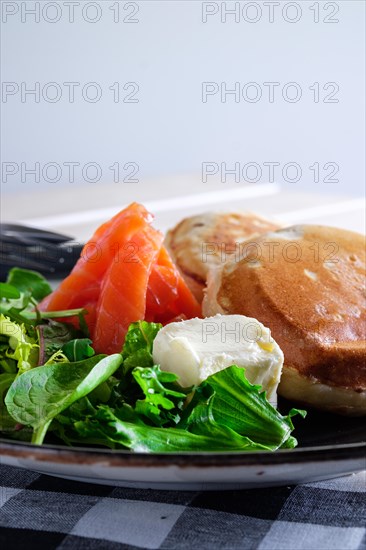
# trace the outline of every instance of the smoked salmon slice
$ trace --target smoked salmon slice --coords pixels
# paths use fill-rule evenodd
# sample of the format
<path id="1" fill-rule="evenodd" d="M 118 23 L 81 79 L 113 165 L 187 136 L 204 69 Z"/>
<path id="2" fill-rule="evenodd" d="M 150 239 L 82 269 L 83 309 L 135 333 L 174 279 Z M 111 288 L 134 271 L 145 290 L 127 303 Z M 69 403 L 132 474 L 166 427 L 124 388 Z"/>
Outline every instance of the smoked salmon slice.
<path id="1" fill-rule="evenodd" d="M 80 257 L 69 276 L 62 281 L 59 287 L 40 304 L 40 309 L 46 311 L 54 311 L 84 307 L 88 312 L 86 319 L 88 325 L 94 323 L 96 315 L 92 313 L 99 297 L 102 281 L 111 263 L 120 255 L 128 253 L 123 248 L 125 242 L 131 239 L 136 232 L 150 223 L 153 219 L 150 213 L 141 205 L 134 203 L 120 212 L 98 228 L 89 241 L 85 244 Z"/>
<path id="2" fill-rule="evenodd" d="M 153 264 L 157 259 L 163 239 L 163 235 L 151 227 L 135 234 L 129 244 L 132 244 L 135 251 L 128 261 L 119 261 L 112 263 L 103 281 L 97 306 L 96 325 L 93 334 L 93 343 L 97 352 L 112 353 L 121 351 L 127 329 L 131 322 L 145 318 L 146 304 L 146 297 L 149 278 Z"/>
<path id="3" fill-rule="evenodd" d="M 146 320 L 165 324 L 182 315 L 186 318 L 191 318 L 201 315 L 201 308 L 174 264 L 166 248 L 162 246 L 156 263 L 153 265 L 149 281 L 147 293 L 146 314 Z"/>
<path id="4" fill-rule="evenodd" d="M 142 320 L 166 323 L 178 318 L 190 318 L 201 315 L 201 308 L 184 281 L 163 245 L 163 235 L 150 225 L 154 217 L 141 205 L 133 203 L 100 227 L 99 227 L 83 249 L 81 256 L 71 273 L 40 305 L 42 311 L 53 311 L 85 307 L 87 311 L 86 320 L 96 353 L 113 353 L 121 351 L 127 329 L 131 322 Z"/>

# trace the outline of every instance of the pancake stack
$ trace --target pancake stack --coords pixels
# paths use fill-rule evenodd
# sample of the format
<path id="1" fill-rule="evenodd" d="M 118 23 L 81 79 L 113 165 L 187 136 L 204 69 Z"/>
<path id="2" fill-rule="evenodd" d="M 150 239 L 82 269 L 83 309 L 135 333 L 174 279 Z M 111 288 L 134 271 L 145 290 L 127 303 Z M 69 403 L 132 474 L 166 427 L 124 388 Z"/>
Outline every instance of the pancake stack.
<path id="1" fill-rule="evenodd" d="M 202 303 L 208 273 L 212 268 L 220 265 L 231 257 L 237 257 L 241 243 L 249 239 L 253 239 L 261 234 L 278 229 L 280 226 L 274 222 L 265 219 L 253 213 L 217 213 L 209 212 L 184 219 L 168 232 L 165 239 L 165 244 L 186 282 L 198 301 Z"/>
<path id="2" fill-rule="evenodd" d="M 194 266 L 194 274 L 207 275 L 207 286 L 203 303 L 203 312 L 205 316 L 220 314 L 239 314 L 255 318 L 271 329 L 272 336 L 284 352 L 285 361 L 279 389 L 279 394 L 298 403 L 337 413 L 357 416 L 366 414 L 366 346 L 365 237 L 345 230 L 321 226 L 299 225 L 288 228 L 272 230 L 239 243 L 240 252 L 220 262 L 214 257 L 210 264 L 197 269 L 197 262 L 189 264 L 193 253 L 188 245 L 185 254 L 180 247 L 180 264 Z M 185 237 L 186 244 L 193 238 L 192 234 Z M 189 227 L 189 223 L 185 220 L 185 227 Z"/>

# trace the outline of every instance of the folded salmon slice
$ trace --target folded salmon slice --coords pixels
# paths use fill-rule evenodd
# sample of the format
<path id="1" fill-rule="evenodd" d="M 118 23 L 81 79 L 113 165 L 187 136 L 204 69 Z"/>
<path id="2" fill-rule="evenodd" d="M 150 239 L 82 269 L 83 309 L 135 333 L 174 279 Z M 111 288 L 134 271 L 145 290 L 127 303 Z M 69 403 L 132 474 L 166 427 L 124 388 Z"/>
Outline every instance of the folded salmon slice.
<path id="1" fill-rule="evenodd" d="M 174 264 L 165 247 L 162 246 L 157 260 L 152 267 L 147 291 L 146 308 L 146 320 L 165 324 L 181 316 L 184 318 L 191 318 L 201 315 L 201 308 Z"/>
<path id="2" fill-rule="evenodd" d="M 89 241 L 85 244 L 80 257 L 69 276 L 62 281 L 59 287 L 40 304 L 40 309 L 46 311 L 54 311 L 84 307 L 88 312 L 86 319 L 88 325 L 95 323 L 95 308 L 100 292 L 100 288 L 109 267 L 118 254 L 129 253 L 123 249 L 123 244 L 130 240 L 136 232 L 150 223 L 153 219 L 150 213 L 141 205 L 134 203 L 127 208 L 123 210 L 98 228 Z"/>
<path id="3" fill-rule="evenodd" d="M 166 250 L 162 245 L 163 235 L 149 225 L 154 217 L 141 205 L 133 203 L 99 228 L 85 246 L 79 260 L 70 274 L 51 295 L 40 304 L 40 309 L 44 311 L 54 311 L 81 307 L 87 309 L 86 321 L 97 352 L 112 353 L 121 351 L 128 326 L 132 322 L 144 319 L 157 322 L 165 323 L 178 318 L 189 318 L 201 315 L 201 308 L 182 278 Z"/>
<path id="4" fill-rule="evenodd" d="M 93 341 L 96 351 L 111 353 L 121 351 L 127 329 L 131 322 L 140 320 L 145 318 L 146 306 L 146 298 L 148 283 L 153 264 L 157 259 L 163 239 L 163 235 L 151 227 L 136 233 L 128 243 L 134 251 L 127 261 L 123 259 L 112 263 L 103 281 L 97 305 L 95 330 L 93 332 Z"/>

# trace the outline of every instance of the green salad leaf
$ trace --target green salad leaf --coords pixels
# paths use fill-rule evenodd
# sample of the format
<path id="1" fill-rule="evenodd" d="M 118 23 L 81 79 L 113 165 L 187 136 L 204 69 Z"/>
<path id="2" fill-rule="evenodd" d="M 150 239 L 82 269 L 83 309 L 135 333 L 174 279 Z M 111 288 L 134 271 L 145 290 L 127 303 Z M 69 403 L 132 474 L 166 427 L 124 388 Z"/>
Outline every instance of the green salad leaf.
<path id="1" fill-rule="evenodd" d="M 161 324 L 151 323 L 144 321 L 141 321 L 130 324 L 126 335 L 124 345 L 122 351 L 122 355 L 124 360 L 123 365 L 123 374 L 118 389 L 124 400 L 129 403 L 133 403 L 142 396 L 141 389 L 136 380 L 132 375 L 132 371 L 135 367 L 148 368 L 153 367 L 154 363 L 152 353 L 153 340 L 162 326 Z"/>
<path id="2" fill-rule="evenodd" d="M 126 406 L 114 410 L 103 405 L 94 416 L 75 422 L 75 430 L 83 437 L 100 442 L 104 440 L 105 444 L 113 448 L 123 447 L 142 452 L 166 452 L 189 451 L 262 450 L 273 451 L 283 446 L 292 447 L 296 445 L 296 440 L 290 436 L 293 427 L 290 417 L 297 413 L 304 415 L 303 411 L 292 410 L 288 416 L 284 417 L 267 401 L 260 387 L 249 383 L 242 368 L 232 366 L 211 376 L 196 388 L 193 398 L 187 408 L 183 410 L 184 398 L 188 395 L 184 389 L 180 392 L 167 390 L 161 382 L 160 378 L 169 384 L 175 384 L 177 377 L 171 373 L 163 373 L 158 366 L 144 369 L 136 367 L 131 373 L 137 379 L 147 398 L 142 401 L 137 399 L 134 406 Z M 159 422 L 174 405 L 174 401 L 170 401 L 171 397 L 180 399 L 180 408 L 175 408 L 177 417 L 181 419 L 176 428 L 171 421 L 164 428 Z M 147 421 L 152 421 L 156 426 L 150 426 Z"/>
<path id="3" fill-rule="evenodd" d="M 0 295 L 1 299 L 16 300 L 20 298 L 21 294 L 18 289 L 11 285 L 7 283 L 4 283 L 0 282 Z"/>
<path id="4" fill-rule="evenodd" d="M 38 303 L 52 291 L 51 287 L 47 281 L 40 273 L 30 270 L 18 268 L 14 268 L 10 270 L 6 283 L 0 283 L 0 313 L 6 314 L 11 320 L 32 327 L 41 323 L 45 320 L 72 317 L 78 317 L 81 330 L 87 331 L 86 323 L 84 318 L 85 310 L 81 308 L 56 311 L 48 311 L 42 312 L 37 309 Z"/>
<path id="5" fill-rule="evenodd" d="M 91 345 L 92 341 L 87 338 L 81 338 L 77 339 L 74 339 L 62 345 L 61 349 L 62 351 L 70 362 L 74 362 L 81 361 L 90 357 L 94 355 L 95 352 Z"/>
<path id="6" fill-rule="evenodd" d="M 11 320 L 28 325 L 32 319 L 38 319 L 40 313 L 33 310 L 38 302 L 51 292 L 51 287 L 45 278 L 40 274 L 34 271 L 17 268 L 13 268 L 9 271 L 6 283 L 0 283 L 0 294 L 1 298 L 0 305 L 0 312 L 7 315 Z"/>
<path id="7" fill-rule="evenodd" d="M 131 324 L 126 335 L 122 353 L 125 360 L 130 360 L 134 357 L 135 353 L 141 350 L 145 350 L 152 358 L 152 352 L 153 342 L 158 332 L 162 327 L 162 325 L 158 323 L 151 323 L 144 321 L 139 321 Z"/>
<path id="8" fill-rule="evenodd" d="M 78 336 L 78 332 L 72 325 L 52 320 L 48 320 L 48 323 L 37 325 L 37 332 L 40 349 L 40 355 L 39 364 L 42 365 L 46 363 L 51 357 L 54 354 L 64 346 L 64 345 L 73 340 Z"/>
<path id="9" fill-rule="evenodd" d="M 48 282 L 40 273 L 30 270 L 22 269 L 14 267 L 9 271 L 7 279 L 7 284 L 18 290 L 19 293 L 29 293 L 31 297 L 38 302 L 51 293 L 52 289 Z"/>
<path id="10" fill-rule="evenodd" d="M 26 426 L 21 425 L 14 420 L 7 410 L 5 406 L 0 406 L 0 436 L 2 436 L 15 440 L 27 442 L 31 442 L 32 434 L 32 429 Z"/>
<path id="11" fill-rule="evenodd" d="M 16 377 L 16 374 L 1 373 L 0 376 L 0 433 L 9 438 L 24 441 L 30 441 L 31 437 L 31 431 L 30 429 L 19 424 L 14 419 L 9 413 L 5 405 L 4 400 L 7 391 Z"/>
<path id="12" fill-rule="evenodd" d="M 23 324 L 19 324 L 9 319 L 6 315 L 0 314 L 0 329 L 1 343 L 0 348 L 1 352 L 0 365 L 0 370 L 11 373 L 18 371 L 21 373 L 30 369 L 38 364 L 38 351 L 39 347 L 34 339 L 27 334 L 26 328 Z"/>
<path id="13" fill-rule="evenodd" d="M 158 332 L 162 328 L 161 324 L 140 321 L 131 324 L 127 333 L 122 353 L 124 358 L 123 371 L 123 376 L 118 388 L 121 395 L 122 401 L 132 406 L 136 416 L 151 425 L 160 426 L 173 426 L 178 423 L 185 399 L 191 390 L 181 388 L 177 382 L 178 378 L 175 374 L 162 371 L 158 365 L 154 365 L 152 353 L 153 341 Z"/>
<path id="14" fill-rule="evenodd" d="M 251 384 L 246 378 L 244 369 L 234 365 L 206 378 L 196 390 L 192 400 L 185 411 L 179 426 L 197 434 L 208 435 L 219 426 L 228 428 L 239 434 L 244 435 L 259 444 L 265 445 L 273 451 L 286 443 L 294 427 L 290 418 L 296 414 L 305 415 L 304 411 L 292 409 L 287 417 L 282 416 L 266 399 L 265 392 L 261 391 L 261 386 Z M 296 442 L 293 438 L 290 446 L 295 446 Z"/>
<path id="15" fill-rule="evenodd" d="M 177 375 L 161 370 L 159 365 L 154 364 L 152 352 L 154 339 L 161 328 L 160 324 L 141 321 L 130 324 L 121 354 L 107 355 L 96 355 L 86 331 L 75 329 L 72 325 L 51 319 L 79 315 L 83 319 L 83 310 L 42 313 L 37 310 L 37 301 L 50 292 L 42 277 L 19 270 L 13 270 L 3 288 L 2 307 L 6 314 L 0 314 L 0 430 L 12 437 L 30 439 L 36 444 L 42 444 L 48 431 L 68 444 L 101 445 L 116 449 L 129 449 L 140 452 L 237 451 L 273 451 L 280 448 L 293 448 L 297 443 L 291 433 L 293 429 L 292 417 L 297 414 L 304 416 L 306 412 L 293 409 L 284 417 L 267 400 L 260 386 L 250 384 L 245 375 L 245 369 L 233 365 L 213 375 L 196 387 L 184 388 L 179 385 Z"/>
<path id="16" fill-rule="evenodd" d="M 162 371 L 158 365 L 147 368 L 136 367 L 132 371 L 132 375 L 142 390 L 144 397 L 136 400 L 134 408 L 135 412 L 157 426 L 172 425 L 179 423 L 181 413 L 187 396 L 190 390 L 181 388 L 177 383 L 178 378 L 175 374 Z"/>
<path id="17" fill-rule="evenodd" d="M 9 389 L 5 398 L 5 403 L 10 414 L 17 422 L 32 426 L 34 430 L 33 443 L 41 444 L 51 422 L 57 415 L 76 401 L 90 393 L 98 386 L 107 380 L 118 368 L 122 362 L 122 356 L 118 354 L 108 356 L 98 355 L 77 363 L 59 363 L 42 366 L 24 373 L 15 380 Z"/>
<path id="18" fill-rule="evenodd" d="M 119 418 L 117 412 L 106 406 L 100 406 L 94 416 L 75 423 L 75 429 L 84 442 L 99 444 L 103 444 L 112 448 L 126 448 L 138 452 L 176 452 L 209 451 L 214 452 L 260 450 L 269 450 L 268 447 L 254 444 L 247 438 L 235 433 L 225 433 L 225 429 L 221 430 L 219 440 L 216 432 L 211 435 L 198 435 L 182 429 L 174 428 L 162 428 L 148 426 L 137 421 L 131 422 Z"/>
<path id="19" fill-rule="evenodd" d="M 0 407 L 4 402 L 4 398 L 7 391 L 16 377 L 16 374 L 10 373 L 3 373 L 1 374 L 0 375 Z"/>
<path id="20" fill-rule="evenodd" d="M 145 402 L 142 408 L 138 399 L 133 405 L 124 403 L 119 407 L 113 407 L 107 404 L 76 403 L 57 418 L 56 426 L 59 436 L 68 443 L 103 445 L 113 449 L 124 448 L 142 452 L 177 452 L 200 451 L 222 452 L 227 451 L 273 451 L 281 447 L 293 448 L 297 442 L 290 434 L 293 427 L 289 417 L 297 413 L 304 415 L 303 411 L 292 410 L 285 418 L 266 401 L 258 386 L 250 384 L 246 379 L 243 369 L 233 366 L 211 376 L 195 390 L 195 395 L 186 409 L 175 408 L 176 413 L 181 419 L 177 426 L 173 420 L 166 415 L 175 399 L 179 399 L 182 404 L 187 390 L 167 392 L 159 379 L 160 368 L 155 365 L 157 380 L 152 376 L 140 382 L 146 395 L 157 396 L 157 401 Z M 226 400 L 224 386 L 236 380 L 235 389 L 229 389 L 229 402 L 237 391 L 250 393 L 239 404 L 234 416 L 228 423 L 219 416 Z M 137 368 L 133 372 L 139 380 L 142 372 L 150 370 Z M 175 383 L 175 374 L 163 373 L 172 376 L 168 383 Z M 266 436 L 274 427 L 275 429 L 270 438 Z M 219 399 L 213 388 L 218 387 Z M 165 424 L 160 423 L 160 418 L 167 420 Z M 147 392 L 153 388 L 155 393 Z"/>

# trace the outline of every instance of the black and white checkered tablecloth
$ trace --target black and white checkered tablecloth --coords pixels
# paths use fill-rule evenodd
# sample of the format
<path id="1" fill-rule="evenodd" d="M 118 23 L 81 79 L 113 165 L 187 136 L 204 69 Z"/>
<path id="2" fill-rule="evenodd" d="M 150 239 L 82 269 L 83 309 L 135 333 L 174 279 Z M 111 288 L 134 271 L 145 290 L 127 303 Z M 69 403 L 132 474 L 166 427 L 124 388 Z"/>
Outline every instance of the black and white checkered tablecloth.
<path id="1" fill-rule="evenodd" d="M 219 492 L 187 492 L 129 489 L 67 481 L 11 467 L 0 465 L 0 549 L 40 548 L 77 549 L 129 549 L 138 548 L 159 549 L 211 549 L 312 550 L 355 550 L 366 548 L 366 525 L 365 472 L 325 482 L 320 482 L 299 486 Z"/>

